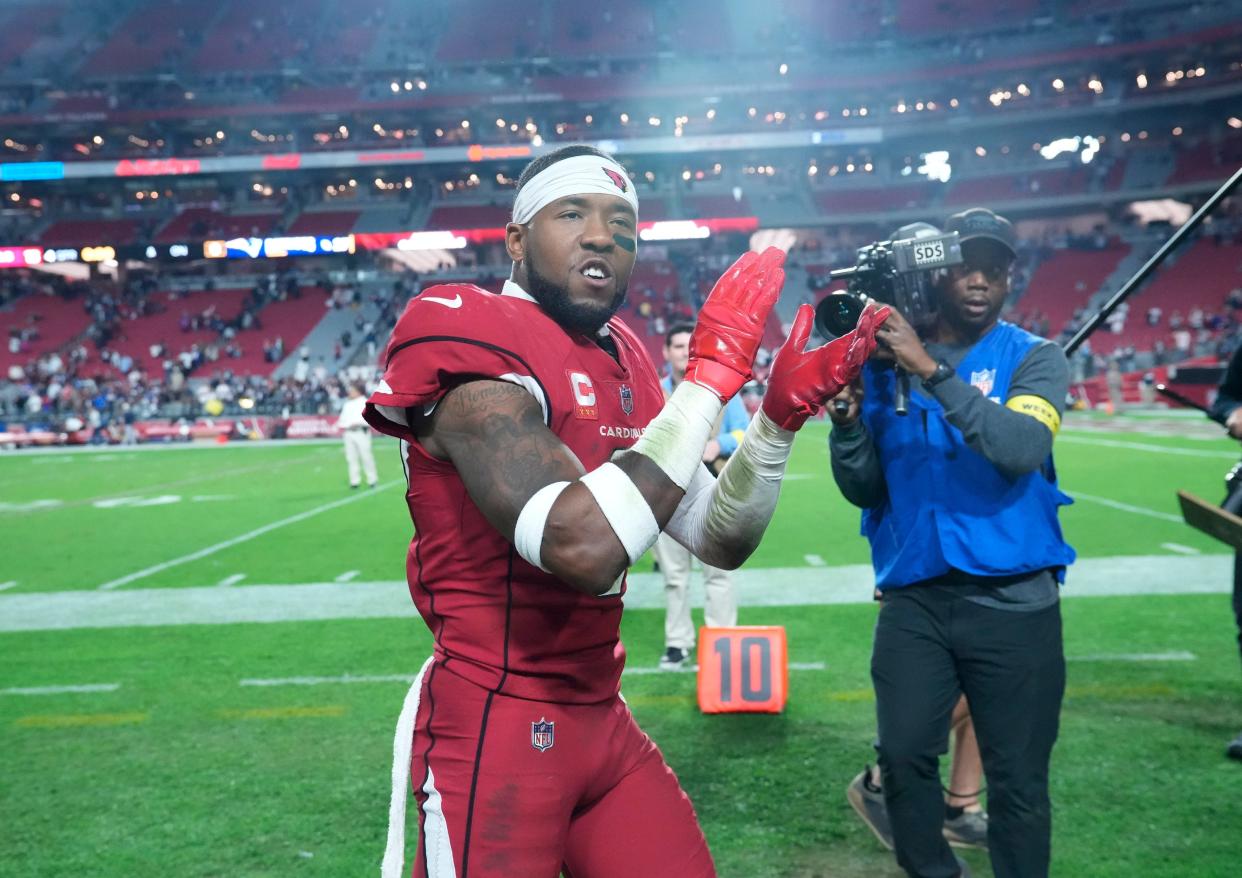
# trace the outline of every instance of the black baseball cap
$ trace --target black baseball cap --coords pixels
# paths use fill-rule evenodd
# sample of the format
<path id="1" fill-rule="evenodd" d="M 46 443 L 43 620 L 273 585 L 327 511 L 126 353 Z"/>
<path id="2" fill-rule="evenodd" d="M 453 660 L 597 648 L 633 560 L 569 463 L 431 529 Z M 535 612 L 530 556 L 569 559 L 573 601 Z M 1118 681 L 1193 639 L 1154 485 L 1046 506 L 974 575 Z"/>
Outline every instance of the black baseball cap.
<path id="1" fill-rule="evenodd" d="M 984 239 L 992 241 L 1000 245 L 1008 252 L 1010 259 L 1016 258 L 1016 233 L 1012 224 L 1006 219 L 985 208 L 971 208 L 948 217 L 944 227 L 946 232 L 957 232 L 963 244 L 972 240 Z"/>

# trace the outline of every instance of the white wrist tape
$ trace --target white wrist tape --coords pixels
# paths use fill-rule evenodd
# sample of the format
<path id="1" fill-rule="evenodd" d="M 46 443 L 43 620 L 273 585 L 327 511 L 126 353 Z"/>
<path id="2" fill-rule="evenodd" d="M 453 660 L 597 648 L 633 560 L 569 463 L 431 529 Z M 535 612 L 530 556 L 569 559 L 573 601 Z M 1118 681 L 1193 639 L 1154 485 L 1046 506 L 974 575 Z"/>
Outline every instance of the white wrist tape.
<path id="1" fill-rule="evenodd" d="M 661 531 L 649 504 L 627 474 L 615 464 L 609 462 L 582 476 L 579 481 L 590 491 L 596 503 L 625 549 L 631 565 L 637 562 L 655 542 Z"/>
<path id="2" fill-rule="evenodd" d="M 684 490 L 690 483 L 702 460 L 703 451 L 712 433 L 723 403 L 714 391 L 687 381 L 682 381 L 673 392 L 662 411 L 647 426 L 643 434 L 629 450 L 642 454 L 655 462 L 678 487 Z"/>
<path id="3" fill-rule="evenodd" d="M 567 481 L 558 481 L 541 488 L 526 503 L 519 514 L 515 527 L 514 544 L 520 556 L 533 565 L 547 572 L 541 561 L 541 553 L 542 541 L 548 516 L 553 505 L 562 492 L 571 484 Z"/>

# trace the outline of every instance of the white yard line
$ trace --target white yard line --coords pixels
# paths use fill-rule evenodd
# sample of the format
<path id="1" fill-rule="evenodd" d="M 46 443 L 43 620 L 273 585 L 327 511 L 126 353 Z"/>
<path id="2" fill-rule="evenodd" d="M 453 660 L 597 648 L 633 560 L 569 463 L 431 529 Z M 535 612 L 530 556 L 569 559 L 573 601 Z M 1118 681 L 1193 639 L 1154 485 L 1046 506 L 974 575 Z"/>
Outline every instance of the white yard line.
<path id="1" fill-rule="evenodd" d="M 405 581 L 355 582 L 343 583 L 259 584 L 230 587 L 153 588 L 118 591 L 87 590 L 0 595 L 0 632 L 200 624 L 269 623 L 340 619 L 405 618 L 418 621 Z M 1116 595 L 1176 594 L 1227 594 L 1232 587 L 1233 555 L 1224 553 L 1186 556 L 1167 554 L 1081 559 L 1070 567 L 1062 595 L 1067 599 Z M 870 564 L 836 567 L 744 568 L 731 574 L 738 603 L 755 623 L 763 622 L 763 607 L 844 604 L 873 604 L 874 578 Z M 664 609 L 665 603 L 663 579 L 658 573 L 631 574 L 624 602 L 628 609 Z M 701 606 L 701 589 L 694 590 L 695 604 Z"/>
<path id="2" fill-rule="evenodd" d="M 246 578 L 246 574 L 233 574 L 221 580 L 218 584 L 219 587 L 229 587 L 237 584 Z"/>
<path id="3" fill-rule="evenodd" d="M 18 585 L 18 581 L 8 581 L 0 584 L 0 591 L 4 591 L 12 588 Z"/>
<path id="4" fill-rule="evenodd" d="M 136 486 L 145 496 L 162 492 L 172 488 L 208 481 L 215 482 L 221 479 L 234 477 L 257 472 L 269 473 L 292 466 L 306 463 L 314 459 L 318 454 L 313 453 L 280 461 L 216 471 L 208 473 L 159 484 Z M 23 512 L 27 513 L 48 511 L 54 509 L 69 509 L 102 502 L 106 504 L 121 498 L 113 492 L 70 501 L 52 500 L 40 500 L 25 504 L 14 504 L 17 508 L 5 508 L 0 505 L 0 511 Z"/>
<path id="5" fill-rule="evenodd" d="M 1106 498 L 1075 491 L 1070 494 L 1076 499 L 1085 500 L 1119 510 L 1167 521 L 1183 524 L 1183 520 L 1181 516 L 1152 509 L 1145 507 L 1137 506 Z"/>
<path id="6" fill-rule="evenodd" d="M 804 555 L 804 559 L 809 566 L 816 567 L 823 567 L 827 566 L 827 563 L 823 557 L 817 554 L 809 554 Z"/>
<path id="7" fill-rule="evenodd" d="M 245 687 L 313 686 L 327 684 L 389 683 L 394 682 L 411 683 L 416 678 L 415 674 L 371 675 L 346 675 L 331 677 L 302 676 L 298 677 L 264 679 L 260 678 L 249 678 L 240 680 L 239 685 Z"/>
<path id="8" fill-rule="evenodd" d="M 378 492 L 400 484 L 404 484 L 404 480 L 394 480 L 381 485 L 374 491 L 352 495 L 277 521 L 187 555 L 146 568 L 100 585 L 97 589 L 107 591 L 177 566 L 209 556 L 215 553 L 258 537 L 280 528 L 303 521 L 320 514 L 374 495 Z"/>
<path id="9" fill-rule="evenodd" d="M 346 583 L 351 581 L 360 575 L 361 571 L 355 570 L 351 570 L 343 573 L 336 577 L 335 576 L 334 582 L 341 583 Z"/>
<path id="10" fill-rule="evenodd" d="M 19 687 L 0 689 L 0 695 L 34 696 L 79 693 L 113 692 L 120 688 L 120 683 L 109 683 L 107 684 L 88 684 L 30 687 Z"/>
<path id="11" fill-rule="evenodd" d="M 1193 661 L 1197 660 L 1197 656 L 1191 652 L 1181 650 L 1158 653 L 1093 654 L 1078 656 L 1067 656 L 1067 661 L 1090 662 L 1168 662 Z"/>
<path id="12" fill-rule="evenodd" d="M 1237 452 L 1221 450 L 1192 449 L 1128 441 L 1097 438 L 1089 438 L 1079 435 L 1067 435 L 1063 433 L 1057 437 L 1057 443 L 1066 443 L 1125 449 L 1136 451 L 1145 451 L 1167 455 L 1229 460 L 1237 460 L 1238 456 Z"/>
<path id="13" fill-rule="evenodd" d="M 1177 543 L 1169 542 L 1161 543 L 1161 547 L 1173 552 L 1184 555 L 1196 555 L 1201 554 L 1200 550 L 1193 547 L 1187 546 Z"/>

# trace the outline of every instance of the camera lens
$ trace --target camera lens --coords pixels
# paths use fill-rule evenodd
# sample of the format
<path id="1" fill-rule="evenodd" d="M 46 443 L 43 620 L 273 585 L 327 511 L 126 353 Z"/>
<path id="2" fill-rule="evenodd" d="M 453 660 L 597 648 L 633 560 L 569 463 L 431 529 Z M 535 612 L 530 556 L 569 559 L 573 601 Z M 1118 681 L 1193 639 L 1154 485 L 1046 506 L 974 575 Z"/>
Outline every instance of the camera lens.
<path id="1" fill-rule="evenodd" d="M 846 291 L 837 291 L 826 296 L 816 307 L 815 324 L 820 334 L 829 337 L 840 337 L 853 330 L 863 309 L 863 302 L 856 296 Z"/>

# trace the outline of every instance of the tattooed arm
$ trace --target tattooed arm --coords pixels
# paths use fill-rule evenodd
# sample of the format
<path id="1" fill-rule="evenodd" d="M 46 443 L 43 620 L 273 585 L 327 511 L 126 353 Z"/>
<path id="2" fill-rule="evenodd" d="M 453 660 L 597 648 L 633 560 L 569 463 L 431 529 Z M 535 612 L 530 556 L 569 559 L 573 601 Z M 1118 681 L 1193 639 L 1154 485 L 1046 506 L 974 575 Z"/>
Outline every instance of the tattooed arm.
<path id="1" fill-rule="evenodd" d="M 544 424 L 539 402 L 521 387 L 499 381 L 481 380 L 464 384 L 447 393 L 431 415 L 414 426 L 420 442 L 430 455 L 453 462 L 472 500 L 496 529 L 512 541 L 518 516 L 529 499 L 544 486 L 561 480 L 572 483 L 557 499 L 548 516 L 542 543 L 542 562 L 547 569 L 575 589 L 596 595 L 608 591 L 629 564 L 627 553 L 587 488 L 576 481 L 585 470 L 572 451 Z M 642 493 L 662 529 L 684 494 L 654 462 L 640 454 L 626 453 L 615 461 Z"/>

